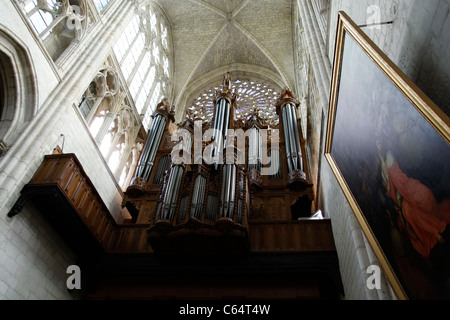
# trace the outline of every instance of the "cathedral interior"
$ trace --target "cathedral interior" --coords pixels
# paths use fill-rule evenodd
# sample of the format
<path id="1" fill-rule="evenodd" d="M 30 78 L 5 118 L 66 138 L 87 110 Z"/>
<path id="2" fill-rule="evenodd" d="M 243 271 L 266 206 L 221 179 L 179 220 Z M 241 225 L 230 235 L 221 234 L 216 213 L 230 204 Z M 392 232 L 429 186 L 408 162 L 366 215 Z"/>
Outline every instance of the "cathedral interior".
<path id="1" fill-rule="evenodd" d="M 162 300 L 209 299 L 356 300 L 450 299 L 450 293 L 450 99 L 450 0 L 382 0 L 372 1 L 328 0 L 4 0 L 0 18 L 0 300 Z M 369 99 L 386 102 L 370 116 L 375 127 L 392 123 L 392 132 L 385 129 L 375 147 L 382 151 L 388 138 L 398 134 L 401 148 L 427 156 L 411 158 L 400 174 L 401 181 L 423 181 L 440 217 L 418 219 L 408 214 L 423 201 L 424 194 L 408 196 L 401 182 L 389 203 L 386 199 L 395 181 L 389 157 L 366 160 L 376 167 L 369 174 L 361 160 L 352 162 L 348 153 L 343 158 L 346 166 L 362 165 L 355 170 L 361 191 L 376 199 L 377 206 L 368 205 L 378 218 L 362 223 L 329 157 L 329 124 L 339 120 L 332 117 L 341 17 L 351 19 L 353 28 L 385 58 L 396 73 L 394 80 L 407 84 L 427 106 L 418 108 L 422 120 L 434 130 L 418 132 L 416 123 L 404 114 L 389 117 L 397 100 L 389 99 L 388 91 L 375 88 Z M 365 83 L 357 83 L 355 75 L 348 88 L 356 105 Z M 82 276 L 74 288 L 69 286 L 70 266 L 78 266 Z M 344 129 L 359 123 L 361 113 L 346 114 Z M 371 180 L 387 188 L 369 191 Z M 364 146 L 356 153 L 365 155 Z"/>

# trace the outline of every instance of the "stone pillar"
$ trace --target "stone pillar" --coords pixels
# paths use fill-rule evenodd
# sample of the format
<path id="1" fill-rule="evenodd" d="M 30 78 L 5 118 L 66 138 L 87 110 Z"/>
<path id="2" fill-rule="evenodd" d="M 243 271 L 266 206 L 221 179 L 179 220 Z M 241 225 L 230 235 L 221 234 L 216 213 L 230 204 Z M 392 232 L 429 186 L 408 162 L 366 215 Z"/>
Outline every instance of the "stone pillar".
<path id="1" fill-rule="evenodd" d="M 311 62 L 311 66 L 319 94 L 320 104 L 326 115 L 328 108 L 329 90 L 331 82 L 331 66 L 327 57 L 325 44 L 322 38 L 318 21 L 315 18 L 314 10 L 312 6 L 311 0 L 297 1 L 299 11 L 300 19 L 304 29 L 305 40 Z"/>
<path id="2" fill-rule="evenodd" d="M 312 4 L 315 11 L 316 16 L 317 20 L 320 30 L 323 41 L 326 42 L 327 40 L 328 22 L 329 4 L 329 0 L 312 0 Z"/>

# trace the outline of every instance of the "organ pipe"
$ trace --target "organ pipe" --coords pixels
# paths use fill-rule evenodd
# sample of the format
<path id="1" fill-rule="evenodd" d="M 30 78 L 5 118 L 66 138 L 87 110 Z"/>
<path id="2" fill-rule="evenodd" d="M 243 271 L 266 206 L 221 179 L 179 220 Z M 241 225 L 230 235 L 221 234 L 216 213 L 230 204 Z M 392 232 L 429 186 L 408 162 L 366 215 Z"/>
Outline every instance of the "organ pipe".
<path id="1" fill-rule="evenodd" d="M 229 120 L 230 114 L 230 102 L 226 99 L 221 98 L 217 103 L 216 114 L 214 122 L 214 129 L 216 130 L 213 135 L 213 139 L 216 143 L 217 146 L 212 149 L 211 154 L 212 161 L 221 151 L 216 148 L 223 148 L 226 143 L 226 137 L 228 133 Z"/>
<path id="2" fill-rule="evenodd" d="M 155 176 L 153 183 L 156 184 L 161 184 L 165 171 L 169 169 L 170 167 L 171 159 L 170 155 L 169 155 L 162 157 L 159 162 Z"/>
<path id="3" fill-rule="evenodd" d="M 290 133 L 289 135 L 288 127 L 288 123 L 289 123 L 286 115 L 286 111 L 284 107 L 282 110 L 282 116 L 284 132 L 285 141 L 286 153 L 288 168 L 289 172 L 292 172 L 292 164 L 290 160 L 291 153 L 291 149 L 289 139 Z"/>
<path id="4" fill-rule="evenodd" d="M 221 200 L 220 217 L 222 218 L 224 217 L 232 219 L 233 218 L 236 189 L 236 164 L 225 164 L 223 167 L 223 178 L 222 185 Z"/>
<path id="5" fill-rule="evenodd" d="M 214 221 L 216 217 L 217 203 L 217 197 L 213 195 L 208 195 L 207 204 L 207 211 L 205 217 L 208 220 Z"/>
<path id="6" fill-rule="evenodd" d="M 185 169 L 183 165 L 174 165 L 169 175 L 169 179 L 163 201 L 161 216 L 162 220 L 168 220 L 172 221 L 175 215 L 182 178 L 184 174 Z M 183 136 L 183 150 L 191 150 L 192 146 L 192 137 L 190 132 L 188 136 Z"/>
<path id="7" fill-rule="evenodd" d="M 194 185 L 194 191 L 192 199 L 191 210 L 191 217 L 198 218 L 196 219 L 201 219 L 204 197 L 206 185 L 206 178 L 201 175 L 199 175 L 196 179 Z"/>
<path id="8" fill-rule="evenodd" d="M 178 165 L 173 167 L 172 168 L 163 202 L 162 210 L 161 215 L 161 219 L 168 220 L 172 221 L 175 211 L 177 203 L 181 182 L 182 177 L 184 172 L 184 167 Z"/>
<path id="9" fill-rule="evenodd" d="M 251 133 L 249 137 L 249 164 L 248 166 L 250 170 L 254 168 L 255 169 L 260 172 L 261 171 L 262 147 L 262 137 L 258 128 L 255 127 L 251 129 Z"/>
<path id="10" fill-rule="evenodd" d="M 297 170 L 303 171 L 303 164 L 302 157 L 300 140 L 299 135 L 299 130 L 295 113 L 295 105 L 291 103 L 286 103 L 282 108 L 282 116 L 284 131 L 286 149 L 286 153 L 289 173 L 290 172 Z"/>
<path id="11" fill-rule="evenodd" d="M 229 215 L 228 213 L 229 218 L 233 218 L 235 201 L 236 185 L 236 165 L 232 164 L 234 165 L 231 165 L 231 184 L 230 189 L 229 204 L 230 202 L 229 209 Z"/>
<path id="12" fill-rule="evenodd" d="M 166 125 L 166 119 L 162 114 L 157 114 L 152 124 L 151 128 L 149 132 L 149 137 L 142 153 L 138 166 L 135 178 L 141 178 L 148 182 L 154 163 L 155 159 Z"/>
<path id="13" fill-rule="evenodd" d="M 281 159 L 280 151 L 278 150 L 270 150 L 269 152 L 269 156 L 271 159 L 272 163 L 270 164 L 273 169 L 273 174 L 268 177 L 272 180 L 278 180 L 282 178 L 281 162 L 280 158 Z"/>

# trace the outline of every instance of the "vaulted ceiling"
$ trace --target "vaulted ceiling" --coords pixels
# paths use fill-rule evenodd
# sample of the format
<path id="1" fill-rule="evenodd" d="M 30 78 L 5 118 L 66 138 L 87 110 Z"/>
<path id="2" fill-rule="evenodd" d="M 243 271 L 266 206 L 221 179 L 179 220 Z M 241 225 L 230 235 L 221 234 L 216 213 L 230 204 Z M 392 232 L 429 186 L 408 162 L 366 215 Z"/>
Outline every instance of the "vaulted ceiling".
<path id="1" fill-rule="evenodd" d="M 220 83 L 224 73 L 231 72 L 233 78 L 242 77 L 263 81 L 276 89 L 280 89 L 285 86 L 293 88 L 295 78 L 294 74 L 292 18 L 292 0 L 155 0 L 166 14 L 171 24 L 174 53 L 174 102 L 178 110 L 184 110 L 196 95 L 215 84 Z"/>

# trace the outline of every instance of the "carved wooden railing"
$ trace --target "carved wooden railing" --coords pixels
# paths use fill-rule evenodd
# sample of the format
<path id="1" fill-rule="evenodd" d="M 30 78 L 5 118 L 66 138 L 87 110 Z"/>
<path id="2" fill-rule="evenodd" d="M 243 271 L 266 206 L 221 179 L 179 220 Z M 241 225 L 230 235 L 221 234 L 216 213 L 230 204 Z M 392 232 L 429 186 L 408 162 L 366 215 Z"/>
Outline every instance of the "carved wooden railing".
<path id="1" fill-rule="evenodd" d="M 45 156 L 42 163 L 28 184 L 22 189 L 20 197 L 7 216 L 12 217 L 21 211 L 27 201 L 31 201 L 37 203 L 43 212 L 47 213 L 49 221 L 58 222 L 59 232 L 63 235 L 75 228 L 75 224 L 69 225 L 69 221 L 82 222 L 82 226 L 93 236 L 93 243 L 87 245 L 99 245 L 106 252 L 152 252 L 146 241 L 146 231 L 149 225 L 118 225 L 114 219 L 75 155 L 71 154 L 54 154 Z"/>

